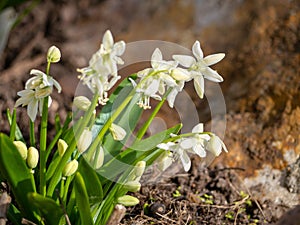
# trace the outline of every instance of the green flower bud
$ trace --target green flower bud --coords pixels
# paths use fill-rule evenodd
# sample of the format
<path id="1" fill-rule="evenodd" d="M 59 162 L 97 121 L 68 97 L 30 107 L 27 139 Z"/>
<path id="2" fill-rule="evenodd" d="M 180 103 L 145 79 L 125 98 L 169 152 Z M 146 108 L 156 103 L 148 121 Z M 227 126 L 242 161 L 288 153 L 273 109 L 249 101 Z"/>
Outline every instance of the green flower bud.
<path id="1" fill-rule="evenodd" d="M 63 156 L 65 152 L 68 147 L 68 145 L 63 139 L 59 139 L 57 144 L 58 148 L 59 157 L 60 156 L 62 157 Z"/>
<path id="2" fill-rule="evenodd" d="M 132 181 L 129 181 L 124 184 L 124 188 L 131 192 L 136 192 L 140 190 L 141 186 L 140 182 L 136 180 Z"/>
<path id="3" fill-rule="evenodd" d="M 139 199 L 136 198 L 132 196 L 128 195 L 125 195 L 117 198 L 117 203 L 121 204 L 125 206 L 134 206 L 138 204 L 139 204 Z"/>
<path id="4" fill-rule="evenodd" d="M 74 98 L 73 105 L 77 107 L 79 109 L 85 111 L 87 111 L 91 104 L 91 102 L 87 97 L 83 96 L 78 96 Z"/>
<path id="5" fill-rule="evenodd" d="M 144 161 L 139 161 L 136 165 L 134 171 L 136 177 L 141 177 L 143 174 L 145 170 L 146 164 L 146 162 Z"/>
<path id="6" fill-rule="evenodd" d="M 26 160 L 28 151 L 26 146 L 25 143 L 24 143 L 21 141 L 15 141 L 13 142 L 16 147 L 18 150 L 23 160 Z"/>
<path id="7" fill-rule="evenodd" d="M 38 150 L 34 147 L 30 147 L 28 150 L 27 163 L 28 167 L 32 169 L 33 169 L 37 166 L 39 159 L 39 154 Z"/>
<path id="8" fill-rule="evenodd" d="M 47 62 L 54 63 L 59 62 L 61 57 L 61 53 L 59 49 L 55 46 L 51 46 L 48 50 L 47 57 Z"/>
<path id="9" fill-rule="evenodd" d="M 78 167 L 78 161 L 74 159 L 74 160 L 71 161 L 66 164 L 62 172 L 62 174 L 64 177 L 68 177 L 72 175 L 77 171 Z"/>

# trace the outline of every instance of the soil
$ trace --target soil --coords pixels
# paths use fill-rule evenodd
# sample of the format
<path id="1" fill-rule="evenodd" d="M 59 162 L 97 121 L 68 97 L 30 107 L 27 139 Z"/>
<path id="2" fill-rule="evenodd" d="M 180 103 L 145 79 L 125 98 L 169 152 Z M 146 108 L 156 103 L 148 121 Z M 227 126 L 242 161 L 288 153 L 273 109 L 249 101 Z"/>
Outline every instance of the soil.
<path id="1" fill-rule="evenodd" d="M 63 95 L 54 94 L 50 114 L 50 130 L 54 133 L 53 124 L 56 112 L 64 119 L 67 112 L 71 110 L 71 103 L 78 82 L 76 68 L 86 66 L 91 55 L 97 49 L 105 29 L 111 29 L 117 40 L 122 39 L 127 42 L 152 39 L 174 42 L 189 48 L 197 38 L 203 43 L 205 54 L 216 52 L 226 52 L 226 57 L 216 68 L 225 79 L 221 85 L 226 102 L 227 112 L 226 118 L 227 124 L 224 140 L 230 153 L 219 156 L 210 166 L 203 166 L 202 162 L 195 158 L 191 169 L 187 174 L 181 171 L 166 179 L 143 186 L 140 192 L 135 194 L 140 200 L 140 205 L 128 209 L 126 215 L 120 224 L 268 224 L 272 223 L 289 224 L 299 220 L 299 209 L 288 221 L 278 219 L 288 211 L 300 203 L 300 78 L 300 3 L 295 0 L 254 0 L 198 1 L 162 0 L 148 1 L 128 0 L 124 1 L 110 0 L 103 1 L 91 0 L 52 1 L 47 0 L 39 3 L 12 31 L 0 59 L 0 132 L 9 133 L 6 112 L 7 107 L 12 109 L 17 98 L 16 92 L 22 90 L 31 68 L 45 69 L 45 54 L 50 45 L 57 45 L 63 52 L 62 62 L 52 67 L 51 72 L 63 87 Z M 210 127 L 210 113 L 206 101 L 194 103 L 201 111 L 200 118 Z M 18 108 L 18 123 L 27 138 L 28 120 L 24 109 Z M 173 123 L 176 119 L 168 117 L 164 110 L 161 116 L 167 123 Z M 16 7 L 16 12 L 21 12 L 29 3 Z M 129 71 L 123 71 L 124 78 Z"/>

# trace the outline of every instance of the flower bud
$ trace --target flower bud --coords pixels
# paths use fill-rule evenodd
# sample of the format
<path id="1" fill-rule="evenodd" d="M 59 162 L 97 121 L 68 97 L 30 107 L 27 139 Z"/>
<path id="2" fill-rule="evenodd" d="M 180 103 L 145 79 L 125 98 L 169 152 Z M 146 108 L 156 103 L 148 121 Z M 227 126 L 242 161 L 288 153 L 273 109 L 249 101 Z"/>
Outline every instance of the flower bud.
<path id="1" fill-rule="evenodd" d="M 117 203 L 121 204 L 125 206 L 134 206 L 138 204 L 139 204 L 139 199 L 136 198 L 132 196 L 128 195 L 125 195 L 117 198 Z"/>
<path id="2" fill-rule="evenodd" d="M 78 142 L 77 143 L 77 147 L 80 154 L 81 152 L 81 154 L 85 152 L 90 145 L 92 141 L 92 132 L 87 128 L 86 127 L 79 138 Z"/>
<path id="3" fill-rule="evenodd" d="M 34 147 L 30 147 L 28 150 L 27 163 L 28 167 L 32 169 L 33 169 L 37 166 L 39 159 L 39 154 L 38 150 Z"/>
<path id="4" fill-rule="evenodd" d="M 60 156 L 62 157 L 63 156 L 65 152 L 68 147 L 68 145 L 63 139 L 59 139 L 57 144 L 58 148 L 59 157 Z"/>
<path id="5" fill-rule="evenodd" d="M 113 123 L 112 122 L 110 129 L 111 132 L 114 140 L 118 140 L 119 141 L 124 139 L 126 135 L 126 131 L 121 127 Z"/>
<path id="6" fill-rule="evenodd" d="M 100 152 L 96 152 L 96 150 L 93 157 L 94 167 L 92 168 L 96 169 L 98 169 L 103 165 L 104 159 L 104 150 L 102 146 L 100 146 L 99 151 Z"/>
<path id="7" fill-rule="evenodd" d="M 135 180 L 131 181 L 129 181 L 124 184 L 124 188 L 131 192 L 135 192 L 139 191 L 141 187 L 141 183 L 139 181 Z"/>
<path id="8" fill-rule="evenodd" d="M 60 61 L 61 55 L 61 53 L 59 49 L 55 46 L 51 46 L 48 50 L 47 57 L 47 61 L 51 63 L 55 63 Z"/>
<path id="9" fill-rule="evenodd" d="M 78 96 L 74 98 L 73 105 L 77 107 L 79 109 L 85 111 L 87 111 L 91 104 L 91 102 L 87 97 L 83 96 Z"/>
<path id="10" fill-rule="evenodd" d="M 26 145 L 21 141 L 15 141 L 13 142 L 21 156 L 23 160 L 26 160 L 28 152 Z"/>
<path id="11" fill-rule="evenodd" d="M 74 159 L 74 160 L 71 161 L 66 164 L 62 172 L 63 177 L 68 177 L 72 175 L 77 171 L 78 167 L 78 161 Z"/>
<path id="12" fill-rule="evenodd" d="M 191 77 L 188 71 L 185 70 L 181 68 L 176 68 L 172 70 L 171 75 L 175 80 L 180 81 L 188 81 L 192 78 Z"/>
<path id="13" fill-rule="evenodd" d="M 145 170 L 146 164 L 146 162 L 144 161 L 139 161 L 136 165 L 134 170 L 135 174 L 137 177 L 141 177 L 143 174 Z"/>

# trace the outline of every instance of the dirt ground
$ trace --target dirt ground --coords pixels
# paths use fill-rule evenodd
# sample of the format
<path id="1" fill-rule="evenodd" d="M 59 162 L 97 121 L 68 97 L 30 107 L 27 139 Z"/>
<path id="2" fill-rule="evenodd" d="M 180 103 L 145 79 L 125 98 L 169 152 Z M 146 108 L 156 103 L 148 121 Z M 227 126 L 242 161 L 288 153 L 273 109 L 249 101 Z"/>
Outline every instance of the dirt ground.
<path id="1" fill-rule="evenodd" d="M 62 63 L 53 66 L 52 74 L 63 86 L 63 95 L 54 94 L 50 117 L 50 121 L 54 122 L 54 115 L 58 112 L 63 119 L 67 112 L 71 110 L 71 102 L 78 82 L 76 68 L 85 66 L 93 52 L 97 50 L 105 29 L 111 29 L 116 38 L 130 42 L 140 40 L 154 39 L 174 42 L 189 48 L 197 38 L 203 43 L 205 54 L 216 52 L 226 52 L 226 58 L 216 68 L 225 79 L 221 85 L 226 102 L 227 112 L 226 118 L 227 123 L 224 141 L 229 150 L 229 154 L 223 154 L 208 167 L 202 165 L 199 159 L 194 159 L 192 169 L 187 173 L 181 172 L 166 180 L 144 186 L 137 195 L 141 202 L 137 207 L 129 208 L 122 224 L 275 224 L 283 214 L 300 203 L 300 37 L 300 2 L 295 0 L 250 0 L 202 1 L 159 0 L 149 1 L 128 0 L 124 1 L 110 0 L 103 1 L 91 0 L 53 1 L 47 0 L 40 3 L 12 30 L 6 47 L 0 58 L 0 132 L 9 133 L 6 115 L 6 108 L 12 109 L 17 98 L 16 92 L 22 89 L 31 68 L 45 69 L 45 54 L 49 46 L 55 44 L 63 51 Z M 25 110 L 18 109 L 20 129 L 24 130 L 29 125 Z M 209 127 L 210 121 L 209 110 L 205 110 L 201 117 Z M 194 103 L 201 109 L 208 106 L 204 103 Z M 19 7 L 17 11 L 24 9 L 26 4 Z M 167 121 L 167 115 L 160 115 Z M 286 222 L 280 224 L 294 224 Z"/>

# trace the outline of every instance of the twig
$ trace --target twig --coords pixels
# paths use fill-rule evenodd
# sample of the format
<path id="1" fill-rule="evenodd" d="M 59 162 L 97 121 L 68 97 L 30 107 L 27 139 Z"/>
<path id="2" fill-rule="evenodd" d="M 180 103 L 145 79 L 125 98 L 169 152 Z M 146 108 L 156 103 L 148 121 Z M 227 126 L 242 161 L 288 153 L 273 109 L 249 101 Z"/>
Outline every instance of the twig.
<path id="1" fill-rule="evenodd" d="M 3 192 L 0 198 L 0 225 L 5 225 L 7 220 L 6 216 L 8 207 L 9 207 L 11 201 L 11 197 L 6 193 L 8 192 Z"/>
<path id="2" fill-rule="evenodd" d="M 122 220 L 125 215 L 126 209 L 123 205 L 117 204 L 114 209 L 114 210 L 109 219 L 107 223 L 107 225 L 115 225 L 119 224 L 121 220 Z"/>

